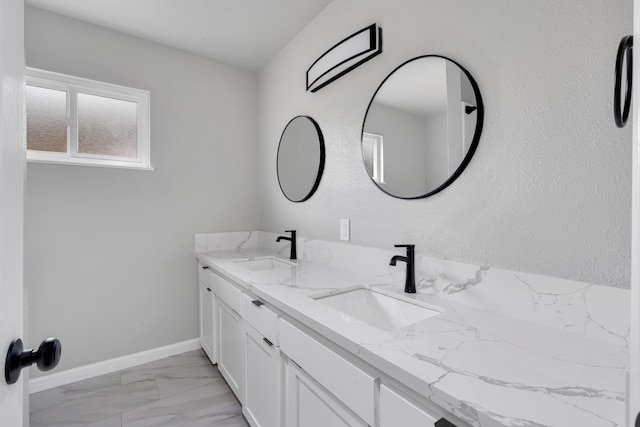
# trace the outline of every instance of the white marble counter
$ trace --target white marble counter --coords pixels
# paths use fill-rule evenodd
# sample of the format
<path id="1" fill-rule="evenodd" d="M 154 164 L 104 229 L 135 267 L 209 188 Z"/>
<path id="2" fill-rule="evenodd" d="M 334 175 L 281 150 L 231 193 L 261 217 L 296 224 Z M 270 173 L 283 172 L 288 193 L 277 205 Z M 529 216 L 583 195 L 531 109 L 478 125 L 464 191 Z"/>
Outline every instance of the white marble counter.
<path id="1" fill-rule="evenodd" d="M 248 270 L 235 261 L 276 254 L 273 246 L 238 244 L 232 250 L 200 251 L 197 256 L 200 261 L 370 364 L 473 426 L 512 426 L 603 427 L 625 425 L 625 379 L 629 352 L 621 339 L 602 340 L 510 316 L 495 313 L 436 292 L 422 292 L 411 296 L 402 292 L 402 285 L 389 280 L 390 285 L 381 285 L 380 275 L 369 275 L 304 260 L 289 268 L 255 272 Z M 444 308 L 443 313 L 405 328 L 390 332 L 380 330 L 353 319 L 345 321 L 343 314 L 309 297 L 356 286 L 373 287 Z"/>

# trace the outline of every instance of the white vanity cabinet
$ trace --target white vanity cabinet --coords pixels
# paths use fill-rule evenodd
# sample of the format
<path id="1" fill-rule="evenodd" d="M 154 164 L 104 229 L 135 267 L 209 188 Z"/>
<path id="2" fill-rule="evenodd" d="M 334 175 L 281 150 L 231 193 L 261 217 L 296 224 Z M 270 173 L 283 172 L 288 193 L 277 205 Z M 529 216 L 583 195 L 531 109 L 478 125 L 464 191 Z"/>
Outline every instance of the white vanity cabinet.
<path id="1" fill-rule="evenodd" d="M 426 411 L 398 393 L 385 385 L 381 385 L 380 390 L 380 427 L 413 426 L 435 426 L 437 419 Z"/>
<path id="2" fill-rule="evenodd" d="M 215 339 L 214 316 L 214 306 L 215 296 L 212 289 L 213 274 L 207 266 L 200 264 L 199 267 L 199 340 L 202 348 L 212 363 L 216 363 Z"/>
<path id="3" fill-rule="evenodd" d="M 260 300 L 252 297 L 248 294 L 243 294 L 242 308 L 244 332 L 245 360 L 245 399 L 243 407 L 243 413 L 252 427 L 278 427 L 282 425 L 282 361 L 278 344 L 277 325 L 278 316 Z"/>
<path id="4" fill-rule="evenodd" d="M 281 360 L 279 348 L 269 342 L 250 325 L 245 323 L 246 367 L 246 377 L 245 400 L 242 410 L 251 427 L 276 427 L 281 425 Z"/>
<path id="5" fill-rule="evenodd" d="M 240 402 L 244 404 L 244 349 L 242 320 L 240 313 L 242 291 L 217 274 L 213 274 L 213 291 L 215 295 L 215 331 L 218 369 Z"/>
<path id="6" fill-rule="evenodd" d="M 204 350 L 213 362 L 218 364 L 218 369 L 242 405 L 243 414 L 252 427 L 397 427 L 436 427 L 467 426 L 456 421 L 455 425 L 433 414 L 438 413 L 450 418 L 444 410 L 431 409 L 430 402 L 422 403 L 423 399 L 360 359 L 311 329 L 253 296 L 251 290 L 245 290 L 204 265 L 199 265 L 200 318 L 200 341 Z"/>
<path id="7" fill-rule="evenodd" d="M 304 332 L 284 319 L 279 319 L 278 327 L 281 352 L 287 356 L 284 399 L 285 427 L 302 426 L 373 426 L 375 421 L 375 400 L 376 378 Z"/>
<path id="8" fill-rule="evenodd" d="M 366 427 L 367 423 L 361 419 L 342 402 L 334 396 L 318 382 L 291 360 L 287 360 L 285 371 L 285 393 L 284 397 L 285 417 L 284 427 Z"/>

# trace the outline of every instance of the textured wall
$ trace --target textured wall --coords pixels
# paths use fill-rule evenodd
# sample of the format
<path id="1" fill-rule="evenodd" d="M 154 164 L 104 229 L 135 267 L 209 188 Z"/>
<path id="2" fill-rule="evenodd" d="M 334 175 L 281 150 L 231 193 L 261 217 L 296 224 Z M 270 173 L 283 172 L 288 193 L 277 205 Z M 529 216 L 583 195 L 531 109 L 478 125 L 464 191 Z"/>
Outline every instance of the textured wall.
<path id="1" fill-rule="evenodd" d="M 259 163 L 259 185 L 261 197 L 261 230 L 277 232 L 294 227 L 315 238 L 338 240 L 340 218 L 352 219 L 352 243 L 388 248 L 395 243 L 416 243 L 418 251 L 432 256 L 609 285 L 629 286 L 630 220 L 631 128 L 617 129 L 612 120 L 613 67 L 619 38 L 632 32 L 632 0 L 611 3 L 603 0 L 573 1 L 475 0 L 335 0 L 260 72 Z M 373 185 L 366 173 L 361 159 L 359 141 L 362 122 L 370 97 L 387 74 L 406 59 L 425 54 L 441 54 L 454 59 L 470 71 L 480 85 L 486 109 L 485 125 L 476 155 L 462 176 L 445 191 L 424 200 L 404 201 L 388 197 Z M 302 113 L 316 118 L 324 133 L 327 150 L 325 172 L 316 194 L 306 203 L 292 204 L 279 191 L 274 164 L 279 137 L 287 121 Z M 336 42 L 375 21 L 383 28 L 384 53 L 314 94 L 305 92 L 305 71 L 314 60 Z"/>
<path id="2" fill-rule="evenodd" d="M 257 95 L 257 74 L 28 7 L 26 23 L 26 53 L 29 66 L 150 90 L 151 94 L 151 159 L 155 172 L 76 166 L 29 164 L 27 170 L 26 219 L 26 275 L 29 294 L 29 331 L 32 344 L 52 334 L 63 340 L 64 352 L 58 371 L 197 337 L 197 271 L 193 251 L 193 235 L 198 232 L 254 229 L 258 224 L 256 183 Z"/>

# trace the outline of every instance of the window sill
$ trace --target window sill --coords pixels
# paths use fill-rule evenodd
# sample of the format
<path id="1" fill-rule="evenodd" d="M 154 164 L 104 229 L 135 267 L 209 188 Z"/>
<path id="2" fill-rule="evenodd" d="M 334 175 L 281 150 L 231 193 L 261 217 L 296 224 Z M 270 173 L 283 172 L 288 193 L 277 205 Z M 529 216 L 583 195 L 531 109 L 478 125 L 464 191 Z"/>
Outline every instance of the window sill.
<path id="1" fill-rule="evenodd" d="M 122 169 L 132 169 L 146 171 L 154 171 L 155 169 L 149 165 L 140 163 L 119 161 L 81 158 L 43 158 L 27 152 L 27 163 L 33 163 L 56 164 L 72 166 L 81 166 L 102 167 Z"/>

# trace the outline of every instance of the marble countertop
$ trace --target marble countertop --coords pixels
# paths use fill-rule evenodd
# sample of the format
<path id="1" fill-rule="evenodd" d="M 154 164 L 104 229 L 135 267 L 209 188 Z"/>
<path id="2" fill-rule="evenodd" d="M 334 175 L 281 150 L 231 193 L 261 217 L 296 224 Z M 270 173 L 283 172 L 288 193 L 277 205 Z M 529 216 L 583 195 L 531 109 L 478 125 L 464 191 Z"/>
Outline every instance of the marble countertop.
<path id="1" fill-rule="evenodd" d="M 515 426 L 594 427 L 625 426 L 625 390 L 628 355 L 625 347 L 497 314 L 438 296 L 420 294 L 406 295 L 399 286 L 376 283 L 375 279 L 303 260 L 297 261 L 295 266 L 264 271 L 251 271 L 236 262 L 276 254 L 261 249 L 244 249 L 196 254 L 199 260 L 238 285 L 247 289 L 279 310 L 289 315 L 456 416 L 474 426 L 491 427 Z M 445 309 L 442 313 L 407 327 L 389 332 L 378 329 L 353 319 L 345 321 L 343 314 L 310 297 L 325 293 L 339 292 L 352 287 L 369 287 L 415 299 Z"/>

